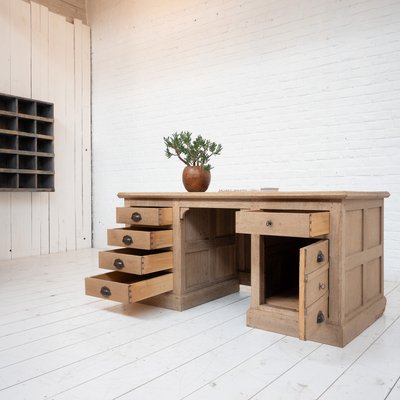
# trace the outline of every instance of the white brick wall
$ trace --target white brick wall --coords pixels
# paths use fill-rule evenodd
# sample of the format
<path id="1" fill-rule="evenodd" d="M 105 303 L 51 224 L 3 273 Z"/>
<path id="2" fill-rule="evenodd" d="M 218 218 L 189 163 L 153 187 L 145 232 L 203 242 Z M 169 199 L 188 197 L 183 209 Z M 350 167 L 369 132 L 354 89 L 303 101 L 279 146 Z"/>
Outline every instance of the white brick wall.
<path id="1" fill-rule="evenodd" d="M 386 277 L 400 279 L 399 227 L 400 223 L 400 44 L 400 2 L 396 0 L 212 0 L 119 0 L 89 0 L 88 10 L 92 33 L 93 71 L 93 168 L 94 190 L 94 246 L 106 246 L 106 228 L 114 225 L 114 207 L 122 203 L 116 196 L 117 191 L 182 191 L 180 178 L 183 164 L 165 158 L 162 137 L 183 129 L 202 134 L 224 144 L 223 155 L 215 158 L 210 189 L 276 186 L 283 190 L 389 190 L 392 195 L 385 203 Z"/>

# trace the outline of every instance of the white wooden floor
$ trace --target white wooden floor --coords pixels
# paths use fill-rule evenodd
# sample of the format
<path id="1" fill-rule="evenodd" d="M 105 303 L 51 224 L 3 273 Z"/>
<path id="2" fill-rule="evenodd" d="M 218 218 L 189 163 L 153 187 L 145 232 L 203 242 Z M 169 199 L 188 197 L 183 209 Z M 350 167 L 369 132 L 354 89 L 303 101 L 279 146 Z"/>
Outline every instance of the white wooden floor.
<path id="1" fill-rule="evenodd" d="M 183 312 L 178 312 L 139 304 L 125 306 L 109 301 L 84 296 L 84 276 L 102 273 L 97 267 L 97 250 L 85 250 L 69 253 L 0 262 L 0 399 L 12 400 L 25 399 L 94 399 L 187 400 L 282 399 L 349 399 L 353 400 L 400 399 L 400 283 L 387 282 L 385 286 L 388 302 L 384 316 L 343 349 L 245 327 L 245 314 L 249 304 L 249 291 L 246 287 L 240 292 Z"/>

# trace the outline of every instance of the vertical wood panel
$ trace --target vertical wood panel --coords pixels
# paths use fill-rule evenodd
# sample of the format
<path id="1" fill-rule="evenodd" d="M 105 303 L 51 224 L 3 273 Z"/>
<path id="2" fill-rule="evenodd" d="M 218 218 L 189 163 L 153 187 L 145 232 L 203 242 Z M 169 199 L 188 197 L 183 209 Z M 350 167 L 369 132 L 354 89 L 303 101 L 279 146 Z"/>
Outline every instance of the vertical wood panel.
<path id="1" fill-rule="evenodd" d="M 91 86 L 90 68 L 91 64 L 90 55 L 90 29 L 87 25 L 82 25 L 82 136 L 83 151 L 82 160 L 82 196 L 83 220 L 83 240 L 78 248 L 85 247 L 91 247 L 91 231 L 92 233 L 91 218 L 92 213 L 91 204 L 91 129 L 90 124 L 91 118 L 90 114 L 91 106 L 90 107 L 91 99 L 90 95 L 91 91 Z"/>
<path id="2" fill-rule="evenodd" d="M 33 2 L 31 4 L 31 58 L 32 96 L 34 98 L 42 99 L 41 94 L 41 76 L 40 71 L 42 67 L 41 48 L 41 24 L 40 5 Z M 32 245 L 31 254 L 35 255 L 40 254 L 41 244 L 41 193 L 32 193 L 32 227 L 31 231 L 32 239 Z"/>
<path id="3" fill-rule="evenodd" d="M 75 150 L 74 123 L 75 106 L 74 95 L 74 36 L 74 27 L 71 23 L 66 23 L 66 73 L 65 77 L 66 89 L 66 110 L 65 121 L 66 128 L 65 149 L 64 156 L 66 165 L 70 166 L 74 166 Z M 75 220 L 75 186 L 74 188 L 75 173 L 70 172 L 66 174 L 64 184 L 66 189 L 64 197 L 66 201 L 64 206 L 66 215 L 66 246 L 67 250 L 76 249 Z"/>
<path id="4" fill-rule="evenodd" d="M 12 27 L 11 32 L 11 93 L 16 96 L 31 97 L 31 87 L 30 60 L 31 56 L 30 39 L 31 35 L 30 14 L 30 4 L 22 1 L 11 1 L 11 14 L 10 18 Z"/>
<path id="5" fill-rule="evenodd" d="M 41 254 L 41 208 L 42 206 L 40 193 L 32 193 L 31 196 L 31 247 L 30 252 L 26 255 L 37 255 Z"/>
<path id="6" fill-rule="evenodd" d="M 65 18 L 50 12 L 49 15 L 49 96 L 51 101 L 55 104 L 54 111 L 54 115 L 55 121 L 54 125 L 55 137 L 54 141 L 55 161 L 55 192 L 50 194 L 50 252 L 64 251 L 66 249 L 65 218 L 63 215 L 63 201 L 62 197 L 64 193 L 63 186 L 65 182 L 65 174 L 66 162 L 64 150 L 65 140 L 65 41 Z"/>
<path id="7" fill-rule="evenodd" d="M 1 62 L 0 64 L 0 91 L 4 93 L 10 93 L 10 56 L 11 58 L 10 49 L 10 26 L 9 22 L 10 18 L 10 0 L 0 0 L 0 38 L 1 36 L 0 45 Z"/>
<path id="8" fill-rule="evenodd" d="M 0 67 L 0 92 L 6 93 L 10 93 L 10 60 L 11 56 L 10 49 L 10 0 L 0 0 L 0 49 L 1 58 Z M 11 258 L 11 197 L 10 193 L 0 193 L 0 259 L 7 259 Z"/>
<path id="9" fill-rule="evenodd" d="M 48 9 L 33 2 L 32 1 L 31 6 L 32 42 L 32 48 L 31 52 L 32 56 L 31 64 L 32 74 L 32 98 L 49 101 L 48 92 Z M 49 193 L 32 193 L 32 254 L 47 254 L 49 251 Z"/>
<path id="10" fill-rule="evenodd" d="M 49 101 L 49 12 L 47 8 L 40 5 L 41 40 L 40 50 L 41 58 L 40 79 L 40 85 L 41 99 Z M 49 206 L 50 198 L 50 193 L 40 193 L 41 203 L 40 211 L 41 231 L 40 233 L 41 237 L 40 241 L 41 249 L 41 254 L 48 254 L 50 250 L 49 244 L 50 240 Z"/>
<path id="11" fill-rule="evenodd" d="M 15 95 L 27 97 L 31 97 L 31 34 L 30 11 L 30 4 L 20 1 L 11 1 L 10 18 L 12 28 L 11 31 L 11 93 Z M 32 236 L 31 232 L 32 222 L 32 196 L 30 192 L 11 193 L 11 235 L 12 257 L 23 257 L 31 254 Z"/>
<path id="12" fill-rule="evenodd" d="M 77 248 L 82 248 L 84 235 L 83 228 L 83 216 L 82 193 L 82 174 L 81 174 L 83 162 L 82 161 L 82 148 L 83 144 L 82 135 L 82 23 L 78 20 L 74 20 L 75 36 L 75 98 L 75 172 L 75 210 L 76 232 Z"/>

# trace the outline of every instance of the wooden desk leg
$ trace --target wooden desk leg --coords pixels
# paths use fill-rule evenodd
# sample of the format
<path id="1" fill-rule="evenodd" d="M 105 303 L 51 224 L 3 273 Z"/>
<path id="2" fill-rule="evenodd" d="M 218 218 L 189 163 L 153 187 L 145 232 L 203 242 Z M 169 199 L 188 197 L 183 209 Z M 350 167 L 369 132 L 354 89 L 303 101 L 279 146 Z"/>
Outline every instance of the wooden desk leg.
<path id="1" fill-rule="evenodd" d="M 264 256 L 264 238 L 260 235 L 251 235 L 251 308 L 257 308 L 261 304 L 265 304 L 265 279 Z"/>

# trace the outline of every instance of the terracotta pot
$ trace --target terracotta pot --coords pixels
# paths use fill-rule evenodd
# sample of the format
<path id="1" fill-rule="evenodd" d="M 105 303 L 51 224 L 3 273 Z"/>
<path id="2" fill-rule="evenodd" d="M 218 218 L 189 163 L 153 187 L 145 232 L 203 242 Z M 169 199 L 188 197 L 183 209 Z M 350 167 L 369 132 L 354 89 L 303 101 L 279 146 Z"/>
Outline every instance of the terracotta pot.
<path id="1" fill-rule="evenodd" d="M 183 171 L 182 178 L 183 183 L 185 188 L 188 192 L 205 192 L 208 188 L 211 178 L 210 170 L 206 170 L 199 166 L 186 166 Z"/>

